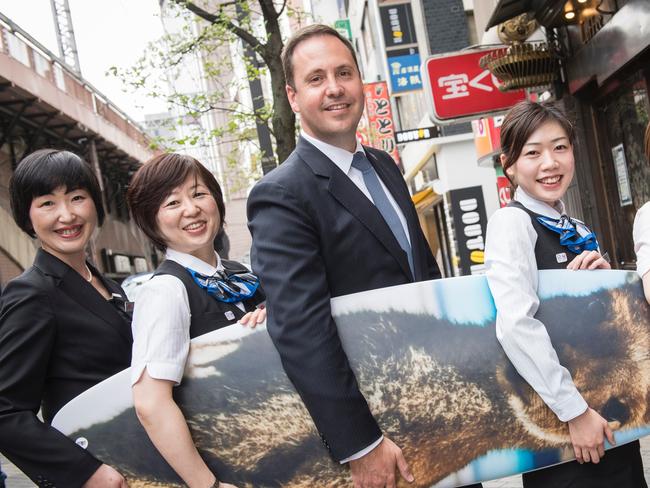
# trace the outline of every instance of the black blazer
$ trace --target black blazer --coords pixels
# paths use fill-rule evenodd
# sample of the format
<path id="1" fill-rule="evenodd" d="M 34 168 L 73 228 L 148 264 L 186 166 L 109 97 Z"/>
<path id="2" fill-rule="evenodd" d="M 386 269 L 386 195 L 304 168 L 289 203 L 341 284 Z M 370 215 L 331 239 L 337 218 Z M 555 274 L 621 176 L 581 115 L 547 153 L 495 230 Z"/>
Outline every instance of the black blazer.
<path id="1" fill-rule="evenodd" d="M 410 272 L 407 257 L 377 209 L 339 168 L 312 144 L 300 137 L 295 150 L 283 164 L 263 178 L 253 189 L 248 200 L 249 227 L 253 236 L 252 257 L 253 270 L 259 276 L 267 297 L 267 329 L 281 356 L 285 370 L 301 396 L 317 427 L 325 445 L 336 460 L 342 460 L 366 447 L 379 438 L 381 432 L 370 411 L 350 368 L 331 315 L 330 298 L 361 291 L 440 277 L 440 273 L 423 234 L 405 182 L 395 163 L 386 152 L 366 147 L 370 162 L 400 207 L 407 221 L 413 254 L 415 277 Z"/>
<path id="2" fill-rule="evenodd" d="M 132 336 L 127 314 L 122 314 L 75 271 L 57 258 L 40 249 L 32 267 L 6 286 L 0 302 L 0 451 L 39 486 L 80 487 L 102 463 L 49 425 L 56 412 L 67 402 L 87 389 L 130 365 Z M 120 287 L 112 281 L 105 279 L 93 268 L 94 275 L 100 277 L 108 291 L 126 297 Z M 45 424 L 35 416 L 41 407 Z"/>

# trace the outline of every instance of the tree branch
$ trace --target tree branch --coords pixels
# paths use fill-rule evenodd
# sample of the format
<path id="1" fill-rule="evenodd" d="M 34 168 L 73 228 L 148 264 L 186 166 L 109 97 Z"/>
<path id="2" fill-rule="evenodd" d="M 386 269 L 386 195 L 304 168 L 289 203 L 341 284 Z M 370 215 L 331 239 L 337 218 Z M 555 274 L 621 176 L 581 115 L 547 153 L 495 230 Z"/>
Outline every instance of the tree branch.
<path id="1" fill-rule="evenodd" d="M 201 18 L 212 24 L 218 24 L 229 30 L 238 37 L 249 45 L 256 51 L 261 53 L 264 49 L 265 45 L 259 41 L 256 37 L 231 21 L 210 13 L 201 8 L 190 1 L 184 0 L 171 0 L 175 3 L 186 8 Z"/>
<path id="2" fill-rule="evenodd" d="M 259 3 L 262 10 L 264 19 L 268 22 L 269 21 L 277 19 L 279 17 L 279 13 L 275 10 L 275 6 L 272 0 L 258 0 Z"/>
<path id="3" fill-rule="evenodd" d="M 287 0 L 284 0 L 282 4 L 282 5 L 281 9 L 277 12 L 277 17 L 280 17 L 287 6 Z"/>

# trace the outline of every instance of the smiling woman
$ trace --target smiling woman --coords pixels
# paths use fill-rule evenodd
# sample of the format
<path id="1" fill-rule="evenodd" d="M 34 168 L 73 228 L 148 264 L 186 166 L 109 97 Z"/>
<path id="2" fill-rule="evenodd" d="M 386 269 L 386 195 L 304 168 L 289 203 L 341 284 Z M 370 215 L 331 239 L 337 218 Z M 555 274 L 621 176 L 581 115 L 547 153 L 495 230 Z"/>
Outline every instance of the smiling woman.
<path id="1" fill-rule="evenodd" d="M 501 129 L 502 164 L 506 175 L 516 189 L 513 201 L 508 206 L 497 211 L 488 222 L 485 256 L 488 282 L 497 310 L 496 329 L 498 338 L 506 354 L 517 370 L 562 422 L 566 422 L 577 461 L 523 474 L 524 488 L 548 487 L 567 488 L 645 487 L 639 444 L 635 442 L 604 452 L 604 440 L 614 443 L 608 420 L 589 407 L 576 387 L 570 373 L 559 361 L 544 324 L 535 318 L 540 301 L 538 294 L 538 270 L 547 269 L 593 270 L 611 268 L 602 255 L 596 237 L 585 224 L 566 215 L 562 200 L 573 178 L 575 164 L 573 152 L 574 134 L 572 124 L 554 104 L 524 101 L 515 105 L 505 117 Z"/>
<path id="2" fill-rule="evenodd" d="M 0 310 L 0 451 L 38 485 L 80 487 L 125 486 L 125 480 L 120 474 L 50 427 L 49 423 L 59 409 L 74 397 L 129 365 L 131 353 L 130 317 L 124 307 L 126 296 L 117 284 L 103 277 L 86 259 L 85 250 L 94 230 L 104 217 L 99 186 L 90 166 L 75 154 L 46 148 L 29 155 L 17 166 L 10 184 L 12 212 L 18 226 L 41 244 L 32 267 L 8 284 L 3 293 Z M 36 416 L 40 408 L 44 423 Z"/>
<path id="3" fill-rule="evenodd" d="M 211 471 L 194 445 L 186 422 L 173 397 L 172 389 L 181 382 L 189 349 L 189 339 L 238 322 L 253 327 L 265 320 L 264 297 L 257 279 L 240 263 L 221 259 L 214 249 L 212 242 L 224 223 L 225 207 L 220 186 L 212 174 L 195 158 L 178 154 L 165 154 L 155 157 L 140 168 L 132 180 L 127 196 L 131 211 L 136 222 L 158 248 L 166 253 L 166 258 L 138 294 L 133 323 L 134 344 L 131 377 L 136 413 L 156 448 L 190 488 L 206 488 L 220 485 L 216 475 Z M 221 487 L 233 486 L 222 483 Z"/>

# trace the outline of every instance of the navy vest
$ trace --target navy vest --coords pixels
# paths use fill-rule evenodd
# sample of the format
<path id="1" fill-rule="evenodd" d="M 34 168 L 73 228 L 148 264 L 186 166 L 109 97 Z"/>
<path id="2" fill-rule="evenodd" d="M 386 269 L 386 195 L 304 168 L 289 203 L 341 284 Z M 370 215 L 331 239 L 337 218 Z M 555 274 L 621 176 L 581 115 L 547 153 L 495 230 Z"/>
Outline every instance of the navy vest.
<path id="1" fill-rule="evenodd" d="M 190 333 L 191 339 L 226 326 L 236 323 L 245 313 L 233 303 L 227 303 L 221 302 L 208 295 L 207 291 L 194 282 L 193 278 L 183 266 L 172 260 L 165 260 L 156 270 L 152 276 L 165 275 L 172 275 L 181 280 L 185 287 L 187 293 L 191 316 Z M 264 302 L 265 296 L 262 290 L 258 288 L 255 294 L 250 298 L 242 302 L 247 312 L 254 310 L 258 304 Z M 239 263 L 222 259 L 221 262 L 225 270 L 231 272 L 250 272 L 247 268 Z"/>
<path id="2" fill-rule="evenodd" d="M 534 249 L 538 270 L 559 269 L 566 269 L 567 265 L 578 255 L 560 244 L 558 234 L 543 226 L 536 218 L 542 215 L 533 212 L 517 201 L 513 200 L 507 205 L 510 207 L 518 208 L 526 212 L 529 216 L 534 229 L 538 236 Z"/>

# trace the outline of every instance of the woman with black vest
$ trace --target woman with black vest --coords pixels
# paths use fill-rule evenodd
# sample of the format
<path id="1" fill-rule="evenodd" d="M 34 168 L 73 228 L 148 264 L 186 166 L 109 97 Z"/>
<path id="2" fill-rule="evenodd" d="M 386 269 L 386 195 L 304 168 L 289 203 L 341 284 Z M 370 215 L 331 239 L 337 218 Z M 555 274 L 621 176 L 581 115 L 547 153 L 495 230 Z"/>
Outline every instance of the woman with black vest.
<path id="1" fill-rule="evenodd" d="M 488 281 L 497 309 L 497 336 L 507 355 L 517 370 L 561 421 L 568 423 L 568 431 L 577 461 L 523 474 L 524 488 L 550 487 L 565 488 L 646 487 L 638 441 L 604 452 L 604 440 L 614 443 L 613 435 L 606 419 L 589 407 L 574 384 L 570 373 L 560 362 L 543 323 L 534 318 L 538 305 L 538 270 L 549 269 L 593 270 L 610 268 L 609 263 L 601 254 L 596 237 L 584 223 L 566 216 L 563 198 L 573 178 L 575 162 L 573 153 L 574 131 L 571 123 L 561 111 L 552 104 L 523 101 L 514 106 L 507 114 L 501 128 L 502 164 L 506 175 L 516 189 L 513 202 L 494 213 L 488 224 L 485 251 Z"/>
<path id="2" fill-rule="evenodd" d="M 224 223 L 225 207 L 220 186 L 211 173 L 195 158 L 177 154 L 158 155 L 142 166 L 134 176 L 127 194 L 128 203 L 136 223 L 160 250 L 165 251 L 165 260 L 155 272 L 151 280 L 143 285 L 135 306 L 133 324 L 134 343 L 132 365 L 132 382 L 135 407 L 138 416 L 153 443 L 170 465 L 190 488 L 227 487 L 209 469 L 194 446 L 187 424 L 172 395 L 173 387 L 181 382 L 189 349 L 190 339 L 237 322 L 253 326 L 265 320 L 264 297 L 256 277 L 238 262 L 222 260 L 214 250 L 213 241 Z"/>

